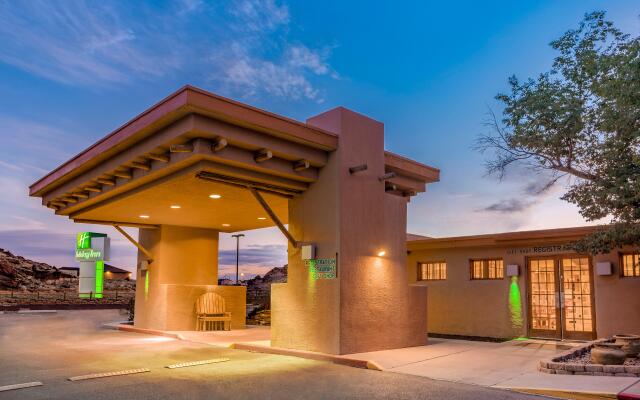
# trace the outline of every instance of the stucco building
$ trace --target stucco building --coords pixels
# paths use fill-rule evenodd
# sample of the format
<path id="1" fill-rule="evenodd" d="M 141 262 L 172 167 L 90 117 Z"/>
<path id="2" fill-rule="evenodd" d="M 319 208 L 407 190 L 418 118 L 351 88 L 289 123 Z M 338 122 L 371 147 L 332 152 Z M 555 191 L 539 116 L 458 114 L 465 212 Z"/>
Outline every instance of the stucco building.
<path id="1" fill-rule="evenodd" d="M 598 229 L 594 227 L 573 228 L 441 238 L 428 238 L 410 237 L 408 241 L 408 275 L 412 284 L 427 287 L 427 326 L 430 334 L 490 338 L 539 337 L 543 338 L 588 340 L 620 333 L 640 333 L 640 266 L 637 249 L 617 249 L 609 253 L 593 256 L 577 254 L 566 245 Z"/>

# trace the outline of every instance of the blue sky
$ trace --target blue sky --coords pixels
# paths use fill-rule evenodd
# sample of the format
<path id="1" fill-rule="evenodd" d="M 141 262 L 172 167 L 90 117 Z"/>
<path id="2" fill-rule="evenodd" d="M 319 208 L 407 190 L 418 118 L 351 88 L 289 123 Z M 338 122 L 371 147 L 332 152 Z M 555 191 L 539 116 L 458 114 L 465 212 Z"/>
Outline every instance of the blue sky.
<path id="1" fill-rule="evenodd" d="M 176 89 L 187 83 L 300 120 L 342 104 L 385 123 L 387 149 L 441 169 L 441 181 L 410 201 L 408 231 L 431 236 L 445 236 L 582 225 L 586 224 L 575 208 L 558 199 L 563 192 L 562 183 L 540 197 L 528 194 L 542 178 L 514 170 L 503 183 L 484 176 L 482 155 L 471 149 L 475 138 L 483 132 L 488 110 L 501 111 L 493 96 L 507 89 L 506 78 L 513 74 L 524 79 L 549 69 L 554 54 L 547 43 L 578 24 L 585 12 L 602 9 L 625 32 L 638 36 L 640 7 L 636 1 L 499 1 L 417 2 L 355 1 L 289 2 L 270 0 L 146 2 L 108 1 L 0 1 L 0 171 L 0 246 L 25 256 L 63 266 L 72 264 L 73 233 L 88 229 L 109 233 L 113 239 L 113 264 L 131 268 L 135 263 L 135 249 L 109 228 L 75 225 L 51 212 L 26 195 L 29 184 Z M 243 245 L 245 271 L 255 274 L 286 262 L 285 241 L 275 230 L 249 231 Z M 221 276 L 230 271 L 234 253 L 232 241 L 225 234 L 221 244 Z"/>

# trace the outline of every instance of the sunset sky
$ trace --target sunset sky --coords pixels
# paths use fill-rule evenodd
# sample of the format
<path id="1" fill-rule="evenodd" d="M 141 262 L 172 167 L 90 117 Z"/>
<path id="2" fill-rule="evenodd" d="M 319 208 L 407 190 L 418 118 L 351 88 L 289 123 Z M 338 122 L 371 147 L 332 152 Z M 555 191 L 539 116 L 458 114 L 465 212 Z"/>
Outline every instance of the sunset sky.
<path id="1" fill-rule="evenodd" d="M 105 1 L 24 1 L 0 1 L 0 190 L 0 247 L 29 258 L 61 266 L 73 266 L 74 233 L 85 230 L 109 233 L 112 239 L 112 264 L 134 270 L 136 249 L 109 227 L 72 224 L 66 217 L 58 216 L 27 195 L 29 184 L 186 83 L 302 121 L 335 106 L 345 106 L 385 123 L 387 149 L 441 169 L 441 180 L 410 201 L 408 232 L 432 236 L 447 236 L 585 225 L 576 208 L 560 200 L 566 181 L 539 196 L 535 190 L 544 178 L 525 170 L 513 170 L 503 182 L 484 176 L 483 163 L 487 156 L 472 150 L 475 137 L 484 132 L 489 109 L 500 114 L 500 105 L 493 97 L 507 88 L 507 78 L 514 74 L 524 79 L 548 70 L 555 55 L 548 43 L 579 23 L 585 13 L 603 9 L 621 30 L 638 36 L 640 26 L 638 0 L 604 1 L 591 0 L 412 2 L 276 1 L 272 0 L 147 2 Z M 286 241 L 276 229 L 245 232 L 241 263 L 246 274 L 262 273 L 286 262 Z M 235 261 L 235 244 L 228 235 L 222 235 L 220 276 L 229 273 Z"/>

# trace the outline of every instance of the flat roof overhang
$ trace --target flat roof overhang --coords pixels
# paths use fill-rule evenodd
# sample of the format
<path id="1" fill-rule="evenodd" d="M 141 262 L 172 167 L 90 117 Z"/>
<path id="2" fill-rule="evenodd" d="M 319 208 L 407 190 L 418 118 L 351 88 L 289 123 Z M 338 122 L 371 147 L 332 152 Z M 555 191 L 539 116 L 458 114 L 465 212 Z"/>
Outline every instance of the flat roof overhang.
<path id="1" fill-rule="evenodd" d="M 599 229 L 599 226 L 586 226 L 582 227 L 577 227 L 539 230 L 510 232 L 491 234 L 438 238 L 427 238 L 415 240 L 407 240 L 407 246 L 408 250 L 432 250 L 456 248 L 481 247 L 504 247 L 546 245 L 560 244 L 578 240 L 589 234 L 593 233 Z"/>
<path id="2" fill-rule="evenodd" d="M 298 195 L 317 179 L 319 171 L 327 162 L 329 152 L 337 149 L 340 140 L 338 135 L 189 86 L 185 86 L 91 146 L 30 186 L 30 195 L 42 198 L 43 204 L 78 222 L 109 223 L 137 226 L 168 224 L 208 227 L 230 231 L 272 226 L 272 221 L 250 219 L 263 213 L 246 188 L 252 186 L 274 202 L 274 210 L 286 224 L 286 204 L 282 200 Z M 439 180 L 439 170 L 385 151 L 385 173 L 394 173 L 387 181 L 388 192 L 406 197 L 425 191 L 425 184 Z M 228 229 L 221 228 L 222 221 L 214 218 L 177 218 L 178 212 L 165 215 L 168 210 L 154 206 L 168 202 L 187 204 L 193 213 L 211 212 L 211 203 L 202 203 L 203 193 L 210 193 L 225 191 L 237 202 L 227 204 L 225 211 L 240 218 Z M 233 208 L 233 204 L 249 208 L 247 214 Z M 183 195 L 193 192 L 195 198 L 189 201 Z M 139 215 L 151 215 L 144 221 L 139 221 Z M 256 208 L 251 209 L 249 199 Z"/>

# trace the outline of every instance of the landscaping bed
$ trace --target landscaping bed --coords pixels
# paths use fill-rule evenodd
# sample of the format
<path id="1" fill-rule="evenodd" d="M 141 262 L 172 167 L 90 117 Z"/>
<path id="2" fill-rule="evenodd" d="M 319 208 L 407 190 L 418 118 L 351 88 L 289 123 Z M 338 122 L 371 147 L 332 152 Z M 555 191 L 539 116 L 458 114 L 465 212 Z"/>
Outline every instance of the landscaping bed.
<path id="1" fill-rule="evenodd" d="M 623 365 L 610 365 L 596 364 L 591 361 L 591 350 L 596 343 L 609 342 L 613 341 L 610 339 L 604 339 L 588 343 L 584 346 L 567 351 L 551 359 L 541 361 L 538 368 L 540 372 L 552 374 L 577 375 L 611 376 L 632 377 L 640 377 L 640 358 L 627 358 Z"/>

